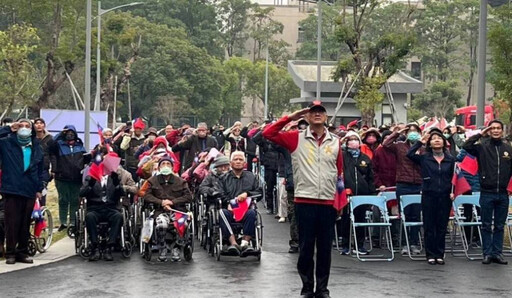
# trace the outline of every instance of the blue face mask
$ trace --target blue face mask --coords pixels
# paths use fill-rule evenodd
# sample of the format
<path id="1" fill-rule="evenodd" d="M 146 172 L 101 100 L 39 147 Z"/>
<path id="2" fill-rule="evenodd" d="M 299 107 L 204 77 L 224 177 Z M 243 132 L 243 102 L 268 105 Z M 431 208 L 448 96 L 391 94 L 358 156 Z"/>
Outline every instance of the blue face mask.
<path id="1" fill-rule="evenodd" d="M 410 132 L 409 132 L 407 136 L 407 140 L 409 140 L 409 141 L 414 143 L 415 142 L 419 141 L 421 137 L 421 136 L 418 132 L 414 131 Z"/>

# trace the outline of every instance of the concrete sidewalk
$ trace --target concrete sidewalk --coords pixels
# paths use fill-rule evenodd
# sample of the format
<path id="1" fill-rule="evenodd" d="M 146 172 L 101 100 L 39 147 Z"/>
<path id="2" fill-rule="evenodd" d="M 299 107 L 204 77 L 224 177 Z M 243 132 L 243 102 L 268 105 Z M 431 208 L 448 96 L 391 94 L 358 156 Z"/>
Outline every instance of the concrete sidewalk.
<path id="1" fill-rule="evenodd" d="M 13 265 L 9 265 L 5 264 L 5 260 L 2 260 L 0 264 L 0 274 L 4 273 L 11 272 L 34 267 L 60 261 L 75 255 L 74 240 L 69 238 L 70 237 L 66 237 L 53 244 L 48 250 L 48 251 L 42 254 L 37 252 L 33 258 L 35 263 L 29 264 L 17 263 Z"/>

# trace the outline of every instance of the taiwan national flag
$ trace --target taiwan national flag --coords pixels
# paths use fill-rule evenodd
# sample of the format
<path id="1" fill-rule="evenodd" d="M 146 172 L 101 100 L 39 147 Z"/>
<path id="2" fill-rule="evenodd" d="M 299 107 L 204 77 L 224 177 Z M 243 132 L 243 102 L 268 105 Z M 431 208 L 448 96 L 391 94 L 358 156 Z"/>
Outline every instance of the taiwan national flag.
<path id="1" fill-rule="evenodd" d="M 339 211 L 345 207 L 348 203 L 347 192 L 345 188 L 343 177 L 344 176 L 339 176 L 337 180 L 336 191 L 335 196 L 334 203 L 333 207 L 338 211 Z"/>
<path id="2" fill-rule="evenodd" d="M 184 236 L 187 226 L 187 224 L 188 216 L 189 215 L 177 212 L 173 215 L 175 216 L 173 224 L 174 224 L 174 226 L 178 232 L 179 236 L 182 237 Z"/>
<path id="3" fill-rule="evenodd" d="M 458 166 L 456 166 L 452 180 L 453 190 L 454 196 L 456 197 L 469 191 L 471 191 L 471 187 L 465 178 L 460 169 Z"/>
<path id="4" fill-rule="evenodd" d="M 98 133 L 100 140 L 100 144 L 103 145 L 104 141 L 103 133 L 103 129 L 101 125 L 98 123 L 97 122 L 97 127 Z"/>
<path id="5" fill-rule="evenodd" d="M 469 154 L 467 154 L 459 165 L 460 168 L 465 171 L 472 175 L 476 175 L 478 172 L 478 163 L 476 157 L 473 156 Z"/>
<path id="6" fill-rule="evenodd" d="M 240 222 L 243 218 L 248 210 L 252 200 L 248 198 L 240 203 L 236 198 L 230 201 L 230 203 L 234 217 L 235 221 Z"/>

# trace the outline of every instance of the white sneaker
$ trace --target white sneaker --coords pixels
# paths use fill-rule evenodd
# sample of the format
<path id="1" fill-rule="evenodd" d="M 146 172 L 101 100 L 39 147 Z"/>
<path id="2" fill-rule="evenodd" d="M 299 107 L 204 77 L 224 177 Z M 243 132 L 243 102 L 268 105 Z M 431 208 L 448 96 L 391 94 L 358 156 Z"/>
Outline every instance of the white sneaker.
<path id="1" fill-rule="evenodd" d="M 174 249 L 173 247 L 171 259 L 173 262 L 177 262 L 181 261 L 180 253 L 180 249 L 175 247 Z"/>
<path id="2" fill-rule="evenodd" d="M 281 223 L 285 223 L 286 222 L 286 218 L 285 217 L 281 217 L 278 222 Z"/>
<path id="3" fill-rule="evenodd" d="M 413 245 L 411 245 L 411 253 L 417 255 L 421 254 L 421 248 L 420 250 L 419 246 Z"/>
<path id="4" fill-rule="evenodd" d="M 407 246 L 403 246 L 401 252 L 402 255 L 408 255 L 409 252 Z"/>
<path id="5" fill-rule="evenodd" d="M 242 239 L 241 244 L 240 246 L 242 251 L 246 250 L 249 245 L 249 242 L 245 240 L 243 240 Z"/>

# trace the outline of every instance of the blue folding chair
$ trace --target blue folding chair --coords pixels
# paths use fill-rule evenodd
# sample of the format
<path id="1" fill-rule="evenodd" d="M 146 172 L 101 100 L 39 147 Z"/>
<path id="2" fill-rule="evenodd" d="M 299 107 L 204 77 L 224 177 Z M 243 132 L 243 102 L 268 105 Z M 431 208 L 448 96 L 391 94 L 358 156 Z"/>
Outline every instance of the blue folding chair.
<path id="1" fill-rule="evenodd" d="M 350 216 L 351 223 L 350 238 L 350 243 L 354 238 L 355 245 L 356 257 L 361 261 L 392 261 L 394 258 L 394 253 L 391 234 L 391 224 L 389 220 L 388 212 L 386 204 L 386 198 L 382 196 L 353 196 L 349 198 L 351 215 Z M 386 238 L 390 252 L 390 256 L 386 258 L 381 255 L 375 255 L 367 256 L 363 258 L 359 251 L 356 234 L 356 228 L 360 227 L 367 228 L 386 228 Z M 354 214 L 354 209 L 363 205 L 371 205 L 379 208 L 382 218 L 381 222 L 356 222 Z M 351 242 L 349 246 L 351 248 Z"/>
<path id="2" fill-rule="evenodd" d="M 423 227 L 423 221 L 415 222 L 407 221 L 405 214 L 405 209 L 409 206 L 415 204 L 421 204 L 421 195 L 417 194 L 412 195 L 402 195 L 400 199 L 400 203 L 401 221 L 403 227 L 408 253 L 409 259 L 417 261 L 424 261 L 426 256 L 424 255 L 417 255 L 413 257 L 411 253 L 411 249 L 409 241 L 409 235 L 408 228 L 413 227 Z M 421 238 L 421 231 L 419 236 L 420 244 L 422 243 Z M 422 250 L 422 246 L 420 245 L 420 246 Z"/>
<path id="3" fill-rule="evenodd" d="M 395 191 L 384 191 L 379 193 L 379 195 L 386 198 L 386 203 L 391 202 L 389 201 L 397 200 L 396 193 Z M 399 214 L 397 215 L 388 215 L 390 222 L 394 221 L 398 221 L 400 220 L 400 216 Z M 381 236 L 379 240 L 379 244 L 382 248 L 382 237 Z M 399 246 L 397 247 L 395 247 L 395 251 L 399 251 Z"/>
<path id="4" fill-rule="evenodd" d="M 454 220 L 455 227 L 455 231 L 454 235 L 452 239 L 452 246 L 451 253 L 454 257 L 461 256 L 465 256 L 470 260 L 475 260 L 482 259 L 482 253 L 469 253 L 469 243 L 464 230 L 465 227 L 469 227 L 476 228 L 478 233 L 481 241 L 481 222 L 477 212 L 477 207 L 480 207 L 479 199 L 479 195 L 473 195 L 461 195 L 457 196 L 453 202 L 454 213 L 455 221 Z M 460 209 L 464 204 L 472 205 L 472 209 L 473 215 L 471 221 L 468 221 L 466 217 L 462 216 Z M 455 250 L 457 230 L 460 234 L 462 246 L 462 250 Z M 461 251 L 465 254 L 460 254 Z"/>

